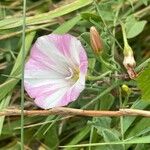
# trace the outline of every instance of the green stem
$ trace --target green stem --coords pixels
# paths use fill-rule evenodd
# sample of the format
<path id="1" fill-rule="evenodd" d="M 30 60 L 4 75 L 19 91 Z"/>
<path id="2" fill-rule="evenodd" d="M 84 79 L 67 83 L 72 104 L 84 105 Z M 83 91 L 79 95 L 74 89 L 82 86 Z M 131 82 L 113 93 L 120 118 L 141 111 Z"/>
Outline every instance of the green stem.
<path id="1" fill-rule="evenodd" d="M 105 61 L 102 57 L 103 56 L 100 56 L 97 58 L 100 63 L 104 64 L 106 68 L 113 70 L 117 70 L 117 68 L 111 64 Z"/>
<path id="2" fill-rule="evenodd" d="M 113 62 L 114 61 L 115 53 L 115 41 L 116 37 L 115 39 L 116 34 L 115 36 L 116 32 L 116 28 L 115 30 L 116 24 L 120 10 L 120 6 L 119 9 L 117 9 L 113 23 L 114 28 L 113 29 L 112 33 L 114 38 L 112 46 L 111 54 L 113 58 Z"/>
<path id="3" fill-rule="evenodd" d="M 113 89 L 121 83 L 119 82 L 117 82 L 115 83 L 101 93 L 95 98 L 84 106 L 83 105 L 82 109 L 86 109 L 87 108 L 93 104 L 103 96 L 108 93 Z"/>
<path id="4" fill-rule="evenodd" d="M 124 56 L 133 55 L 133 53 L 132 49 L 129 45 L 127 40 L 125 28 L 124 24 L 122 22 L 120 23 L 121 25 L 122 31 L 124 44 L 124 52 L 123 50 Z"/>
<path id="5" fill-rule="evenodd" d="M 129 46 L 126 35 L 125 28 L 124 24 L 122 23 L 121 22 L 122 33 L 123 35 L 124 47 L 128 47 Z"/>
<path id="6" fill-rule="evenodd" d="M 26 0 L 23 0 L 23 20 L 22 31 L 23 29 L 22 34 L 22 49 L 23 47 L 22 56 L 22 74 L 21 79 L 22 77 L 21 84 L 21 150 L 24 150 L 24 69 L 25 53 L 25 35 L 26 19 Z"/>
<path id="7" fill-rule="evenodd" d="M 124 141 L 124 130 L 123 119 L 124 119 L 122 115 L 120 118 L 120 127 L 121 131 L 122 141 Z M 119 88 L 119 96 L 120 108 L 124 107 L 123 106 L 122 99 L 121 88 Z M 125 150 L 125 144 L 121 144 L 123 145 L 123 149 Z"/>
<path id="8" fill-rule="evenodd" d="M 110 74 L 111 74 L 112 71 L 108 71 L 103 74 L 99 76 L 87 76 L 87 80 L 94 81 L 99 80 Z"/>
<path id="9" fill-rule="evenodd" d="M 128 94 L 125 98 L 124 103 L 123 101 L 123 106 L 124 108 L 127 104 L 129 99 L 129 95 Z"/>
<path id="10" fill-rule="evenodd" d="M 136 68 L 136 69 L 134 70 L 139 71 L 143 68 L 147 66 L 150 62 L 150 58 L 147 59 L 143 62 L 137 67 Z"/>
<path id="11" fill-rule="evenodd" d="M 89 143 L 93 143 L 92 142 L 94 135 L 94 126 L 91 127 L 90 138 Z M 98 103 L 100 102 L 96 103 L 95 108 L 95 110 L 99 110 L 100 103 Z M 93 122 L 97 120 L 97 117 L 93 117 L 92 120 Z M 89 146 L 89 150 L 92 150 L 92 148 L 93 147 Z"/>

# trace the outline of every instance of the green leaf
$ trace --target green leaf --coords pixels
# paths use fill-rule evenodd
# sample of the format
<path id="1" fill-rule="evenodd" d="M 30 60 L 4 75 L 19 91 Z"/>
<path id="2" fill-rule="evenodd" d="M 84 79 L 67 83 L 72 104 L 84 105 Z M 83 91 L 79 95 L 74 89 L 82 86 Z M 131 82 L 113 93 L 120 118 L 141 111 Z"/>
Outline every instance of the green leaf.
<path id="1" fill-rule="evenodd" d="M 139 88 L 141 90 L 142 96 L 142 100 L 147 101 L 149 101 L 150 103 L 150 86 L 149 88 L 150 84 L 150 63 L 149 66 L 147 68 L 146 67 L 144 71 L 140 73 L 140 74 L 136 80 Z"/>
<path id="2" fill-rule="evenodd" d="M 133 123 L 137 117 L 133 117 L 128 116 L 124 117 L 123 122 L 123 130 L 125 134 L 127 132 L 125 131 L 129 131 L 127 130 L 131 128 L 130 127 Z M 149 105 L 143 101 L 140 101 L 138 98 L 133 104 L 131 107 L 131 108 L 136 109 L 143 109 L 147 107 Z"/>
<path id="3" fill-rule="evenodd" d="M 114 102 L 114 98 L 111 94 L 107 94 L 105 95 L 101 98 L 102 100 L 100 104 L 101 111 L 102 110 L 109 110 L 113 104 Z"/>
<path id="4" fill-rule="evenodd" d="M 53 33 L 58 34 L 62 34 L 66 33 L 71 29 L 80 21 L 81 17 L 79 14 L 78 16 L 77 16 L 70 20 L 64 23 L 55 30 L 54 31 Z"/>
<path id="5" fill-rule="evenodd" d="M 57 149 L 57 148 L 59 144 L 58 134 L 57 130 L 57 126 L 55 124 L 53 127 L 52 125 L 52 129 L 51 127 L 49 131 L 48 129 L 48 132 L 43 136 L 45 139 L 44 144 L 46 144 L 49 148 L 50 146 L 51 150 L 53 150 Z M 51 140 L 48 138 L 51 137 Z"/>
<path id="6" fill-rule="evenodd" d="M 1 110 L 5 109 L 8 105 L 10 101 L 11 97 L 11 95 L 8 95 L 7 97 L 3 99 L 0 103 L 0 110 Z M 1 135 L 4 121 L 5 117 L 6 116 L 1 116 L 0 119 L 0 135 Z"/>
<path id="7" fill-rule="evenodd" d="M 84 127 L 72 140 L 66 145 L 71 145 L 76 144 L 82 140 L 89 132 L 90 131 L 90 127 L 88 126 Z M 65 148 L 67 149 L 63 149 L 66 150 L 71 150 L 73 149 Z"/>
<path id="8" fill-rule="evenodd" d="M 137 136 L 141 136 L 141 135 L 149 132 L 150 130 L 150 118 L 141 118 L 143 119 L 139 120 L 138 121 L 134 126 L 127 136 L 127 138 L 136 137 Z"/>
<path id="9" fill-rule="evenodd" d="M 22 49 L 23 51 L 22 47 L 19 53 L 13 68 L 10 75 L 13 76 L 17 77 L 18 78 L 13 78 L 9 79 L 4 83 L 0 85 L 0 100 L 2 100 L 14 87 L 18 82 L 20 80 L 21 72 L 22 56 Z M 33 39 L 35 35 L 35 32 L 30 32 L 32 33 L 28 33 L 26 37 L 26 47 L 25 56 L 26 56 L 31 46 Z"/>
<path id="10" fill-rule="evenodd" d="M 89 13 L 85 12 L 87 13 L 82 13 L 81 15 L 83 19 L 90 21 L 91 19 L 97 22 L 101 21 L 101 19 L 98 15 L 90 13 Z"/>
<path id="11" fill-rule="evenodd" d="M 112 5 L 114 4 L 114 1 L 110 1 L 109 3 L 100 3 L 98 6 L 96 3 L 96 7 L 99 15 L 100 15 L 101 19 L 108 21 L 113 21 L 114 20 L 114 16 L 115 12 L 114 14 L 114 9 L 112 9 Z"/>
<path id="12" fill-rule="evenodd" d="M 118 131 L 114 129 L 111 129 L 111 118 L 107 117 L 100 117 L 102 118 L 97 118 L 96 122 L 92 122 L 95 124 L 93 126 L 97 129 L 97 133 L 101 135 L 103 138 L 105 142 L 120 141 L 119 137 L 120 135 Z M 111 150 L 123 150 L 123 146 L 121 145 L 111 145 L 109 146 Z"/>
<path id="13" fill-rule="evenodd" d="M 83 147 L 81 148 L 86 147 L 92 146 L 95 147 L 93 146 L 106 145 L 111 145 L 126 144 L 135 144 L 139 143 L 137 144 L 144 143 L 148 143 L 149 145 L 150 139 L 150 135 L 148 136 L 146 136 L 132 139 L 131 141 L 131 139 L 129 140 L 120 141 L 110 142 L 100 143 L 96 143 L 84 144 L 74 145 L 60 146 L 62 148 L 68 148 L 66 147 L 71 148 L 72 148 Z"/>
<path id="14" fill-rule="evenodd" d="M 95 58 L 89 58 L 88 61 L 88 65 L 89 71 L 88 69 L 89 74 L 92 74 L 95 66 L 96 60 Z"/>
<path id="15" fill-rule="evenodd" d="M 26 24 L 28 25 L 32 25 L 46 23 L 51 22 L 56 20 L 53 19 L 67 14 L 84 7 L 92 3 L 94 1 L 92 0 L 77 0 L 71 3 L 60 7 L 47 13 L 45 13 L 29 17 L 26 17 Z M 12 28 L 19 27 L 22 25 L 22 18 L 20 17 L 14 18 L 15 17 L 11 18 L 8 18 L 1 21 L 0 22 L 0 29 L 8 29 Z"/>
<path id="16" fill-rule="evenodd" d="M 150 0 L 141 0 L 143 4 L 147 6 L 148 5 L 148 1 Z"/>
<path id="17" fill-rule="evenodd" d="M 126 21 L 125 26 L 126 30 L 127 38 L 131 38 L 135 37 L 141 33 L 144 29 L 145 25 L 146 25 L 147 21 L 143 20 L 145 21 L 138 21 L 132 16 L 131 16 L 127 18 Z"/>

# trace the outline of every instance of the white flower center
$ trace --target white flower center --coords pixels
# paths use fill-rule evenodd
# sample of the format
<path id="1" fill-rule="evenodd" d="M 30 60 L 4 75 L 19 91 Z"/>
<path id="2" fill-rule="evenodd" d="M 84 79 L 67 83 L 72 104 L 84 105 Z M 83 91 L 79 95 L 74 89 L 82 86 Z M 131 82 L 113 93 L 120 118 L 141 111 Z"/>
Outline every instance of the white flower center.
<path id="1" fill-rule="evenodd" d="M 78 80 L 79 76 L 79 69 L 77 68 L 70 68 L 69 66 L 69 73 L 65 79 L 68 80 L 70 80 L 74 82 Z"/>

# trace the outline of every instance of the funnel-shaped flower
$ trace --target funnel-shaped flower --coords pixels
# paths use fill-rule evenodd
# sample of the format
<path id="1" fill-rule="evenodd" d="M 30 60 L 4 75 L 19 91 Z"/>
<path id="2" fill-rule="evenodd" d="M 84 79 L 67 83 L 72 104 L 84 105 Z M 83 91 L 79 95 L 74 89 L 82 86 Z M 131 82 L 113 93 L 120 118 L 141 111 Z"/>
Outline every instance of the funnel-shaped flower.
<path id="1" fill-rule="evenodd" d="M 77 99 L 79 95 L 83 90 L 85 86 L 85 78 L 87 71 L 87 58 L 86 53 L 79 40 L 76 38 L 68 34 L 62 35 L 51 34 L 44 36 L 38 38 L 38 39 L 32 47 L 30 56 L 25 66 L 25 72 L 24 81 L 25 89 L 31 98 L 35 98 L 35 104 L 42 108 L 47 109 L 59 106 L 64 106 L 73 101 Z"/>

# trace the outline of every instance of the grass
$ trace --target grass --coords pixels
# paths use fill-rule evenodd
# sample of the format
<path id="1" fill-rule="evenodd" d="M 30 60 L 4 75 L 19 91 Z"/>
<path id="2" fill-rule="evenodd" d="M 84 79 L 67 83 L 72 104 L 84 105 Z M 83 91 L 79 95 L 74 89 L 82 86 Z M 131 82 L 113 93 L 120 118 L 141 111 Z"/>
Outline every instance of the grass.
<path id="1" fill-rule="evenodd" d="M 23 81 L 24 59 L 28 59 L 30 49 L 33 43 L 39 36 L 52 33 L 61 34 L 69 33 L 79 38 L 86 50 L 89 63 L 88 76 L 86 84 L 86 88 L 77 101 L 72 103 L 67 107 L 98 110 L 117 110 L 123 107 L 149 110 L 150 106 L 148 101 L 142 100 L 141 92 L 138 85 L 141 80 L 125 79 L 123 75 L 127 73 L 123 65 L 123 46 L 124 46 L 120 21 L 125 25 L 127 34 L 128 41 L 133 50 L 137 65 L 135 69 L 140 75 L 149 64 L 150 60 L 149 45 L 149 24 L 148 26 L 150 11 L 149 2 L 146 0 L 141 1 L 107 0 L 98 1 L 90 0 L 71 0 L 49 1 L 51 0 L 36 1 L 32 0 L 24 1 L 24 5 L 19 1 L 4 0 L 0 2 L 0 110 L 8 108 L 18 108 L 31 110 L 38 109 L 34 104 L 30 97 L 24 92 Z M 6 150 L 35 149 L 55 150 L 60 149 L 73 149 L 98 150 L 102 149 L 113 150 L 146 150 L 150 149 L 150 119 L 142 117 L 80 117 L 48 116 L 43 116 L 27 117 L 22 114 L 21 117 L 0 117 L 0 149 Z M 91 26 L 95 26 L 101 35 L 104 44 L 104 48 L 102 56 L 104 61 L 112 64 L 113 68 L 108 68 L 103 61 L 97 59 L 93 52 L 90 42 L 89 30 Z M 124 83 L 131 91 L 130 95 L 121 87 Z M 142 86 L 148 86 L 142 84 Z"/>

